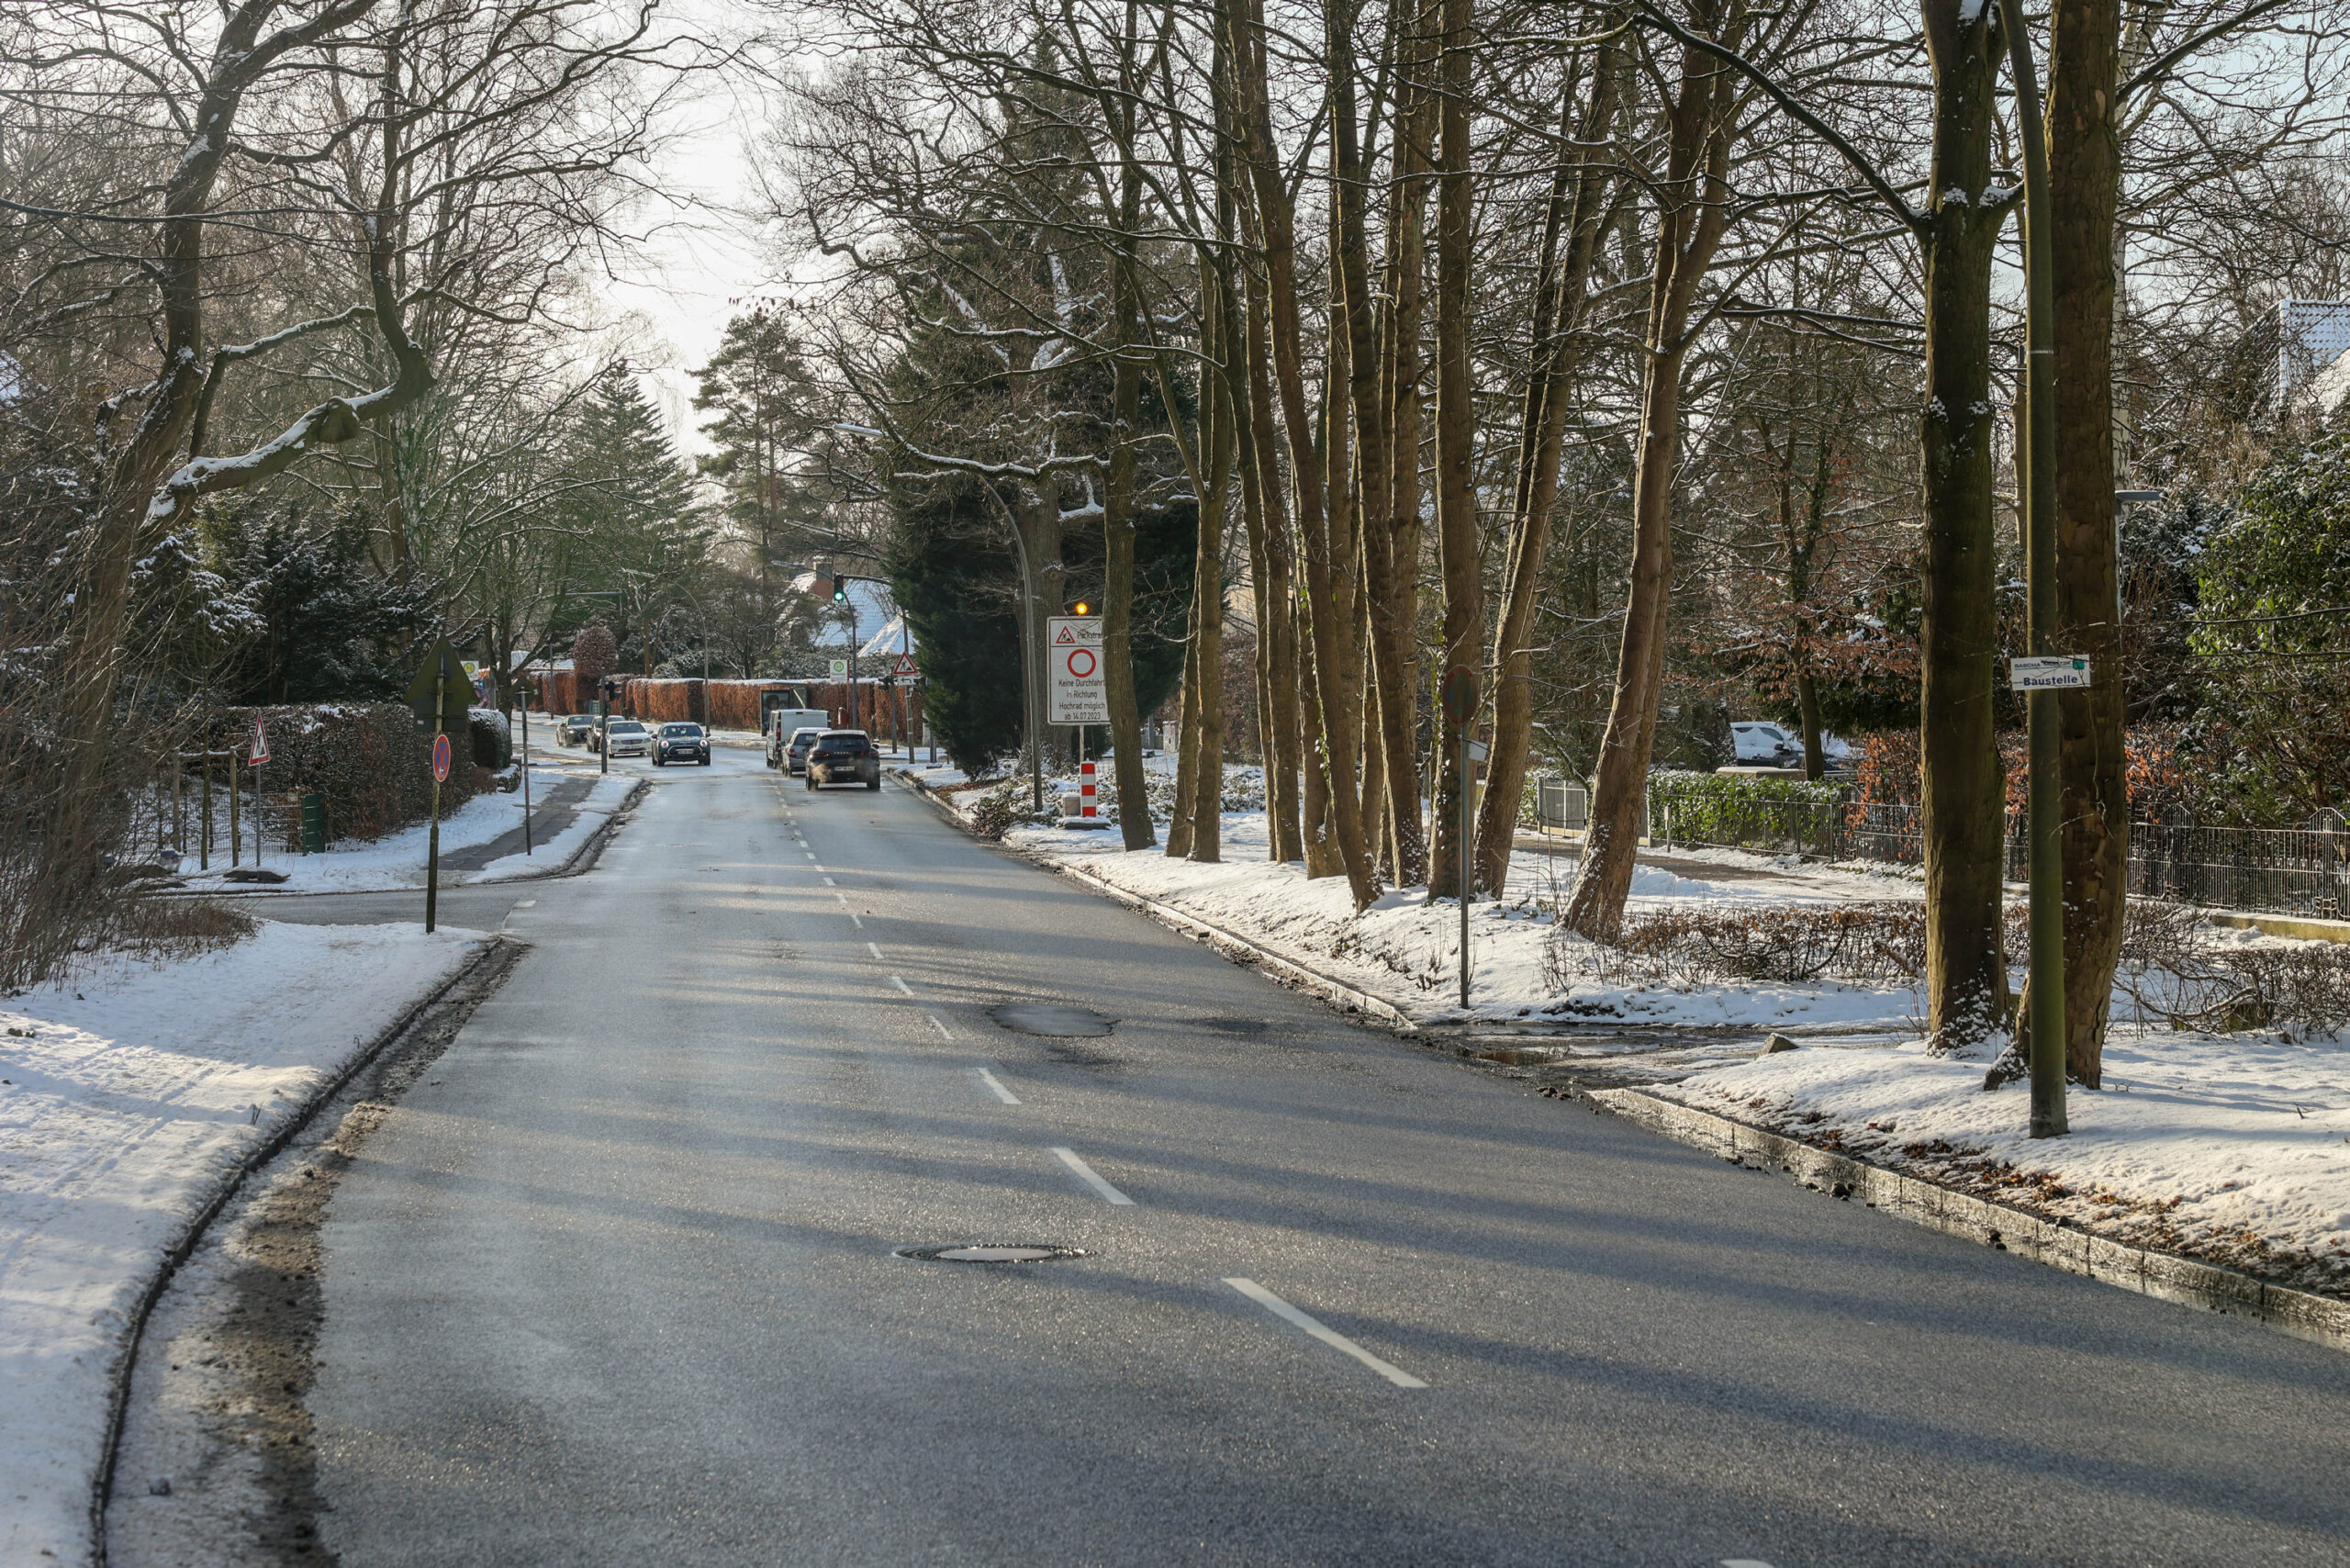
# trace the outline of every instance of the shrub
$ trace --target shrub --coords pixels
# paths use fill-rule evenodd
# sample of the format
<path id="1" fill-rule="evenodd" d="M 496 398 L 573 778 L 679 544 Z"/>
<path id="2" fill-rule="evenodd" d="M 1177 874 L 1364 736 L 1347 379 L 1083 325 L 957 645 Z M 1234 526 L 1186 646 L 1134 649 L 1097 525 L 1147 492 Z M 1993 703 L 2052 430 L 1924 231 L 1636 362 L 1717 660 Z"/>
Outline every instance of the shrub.
<path id="1" fill-rule="evenodd" d="M 265 794 L 315 790 L 324 796 L 328 838 L 374 839 L 430 816 L 431 806 L 431 734 L 419 728 L 409 709 L 398 704 L 325 704 L 224 710 L 210 730 L 209 746 L 242 750 L 258 718 L 266 727 L 273 759 L 255 771 L 259 789 Z M 464 766 L 463 751 L 442 792 L 442 813 L 451 813 L 488 785 L 487 769 Z"/>
<path id="2" fill-rule="evenodd" d="M 1863 982 L 1909 981 L 1921 970 L 1924 959 L 1925 921 L 1923 904 L 1905 900 L 1848 903 L 1671 910 L 1640 915 L 1627 922 L 1616 942 L 1595 946 L 1601 980 L 1708 983 L 1728 980 L 1798 983 L 1830 978 Z M 1562 932 L 1558 941 L 1581 940 Z"/>
<path id="3" fill-rule="evenodd" d="M 1649 783 L 1649 812 L 1654 836 L 1699 842 L 1806 848 L 1825 847 L 1832 839 L 1836 811 L 1844 799 L 1842 785 L 1786 778 L 1660 770 L 1651 773 Z"/>

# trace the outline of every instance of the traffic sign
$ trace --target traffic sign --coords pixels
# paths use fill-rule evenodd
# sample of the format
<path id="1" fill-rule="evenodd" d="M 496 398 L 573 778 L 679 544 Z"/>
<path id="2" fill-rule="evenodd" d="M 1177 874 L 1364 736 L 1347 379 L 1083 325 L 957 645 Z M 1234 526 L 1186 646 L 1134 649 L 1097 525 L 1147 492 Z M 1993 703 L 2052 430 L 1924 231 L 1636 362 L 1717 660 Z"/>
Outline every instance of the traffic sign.
<path id="1" fill-rule="evenodd" d="M 431 754 L 431 764 L 433 778 L 437 783 L 446 781 L 451 771 L 452 762 L 451 738 L 446 733 L 435 735 Z"/>
<path id="2" fill-rule="evenodd" d="M 1080 725 L 1108 723 L 1109 718 L 1100 617 L 1056 617 L 1047 619 L 1047 722 L 1056 724 Z"/>
<path id="3" fill-rule="evenodd" d="M 831 678 L 834 680 L 845 679 L 849 671 L 849 661 L 844 657 L 830 659 L 829 666 Z"/>
<path id="4" fill-rule="evenodd" d="M 407 694 L 407 701 L 421 728 L 433 729 L 436 689 L 441 697 L 440 729 L 452 733 L 465 730 L 473 692 L 463 663 L 446 641 L 435 641 Z"/>
<path id="5" fill-rule="evenodd" d="M 891 673 L 895 676 L 902 678 L 914 676 L 918 673 L 916 661 L 913 655 L 908 653 L 898 655 L 891 668 Z"/>
<path id="6" fill-rule="evenodd" d="M 1475 713 L 1478 703 L 1478 681 L 1475 672 L 1466 666 L 1455 666 L 1446 673 L 1441 687 L 1441 705 L 1448 718 L 1456 725 L 1465 724 Z"/>
<path id="7" fill-rule="evenodd" d="M 255 767 L 271 762 L 271 754 L 262 721 L 257 717 L 254 722 L 252 741 L 249 753 L 249 765 Z"/>
<path id="8" fill-rule="evenodd" d="M 2018 656 L 2010 659 L 2010 689 L 2019 691 L 2089 688 L 2092 684 L 2090 662 L 2087 655 L 2047 655 L 2043 656 Z"/>

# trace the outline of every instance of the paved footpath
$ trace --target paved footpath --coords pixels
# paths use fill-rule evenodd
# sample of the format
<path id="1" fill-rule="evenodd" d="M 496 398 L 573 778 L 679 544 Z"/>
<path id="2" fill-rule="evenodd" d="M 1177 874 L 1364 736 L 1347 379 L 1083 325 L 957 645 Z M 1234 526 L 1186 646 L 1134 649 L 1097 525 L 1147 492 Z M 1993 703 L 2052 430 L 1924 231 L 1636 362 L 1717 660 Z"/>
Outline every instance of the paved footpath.
<path id="1" fill-rule="evenodd" d="M 2350 1357 L 2261 1328 L 2104 1288 L 1752 1174 L 1346 1022 L 1131 913 L 956 834 L 903 790 L 811 793 L 725 753 L 715 767 L 660 778 L 592 873 L 550 883 L 459 891 L 447 919 L 509 928 L 536 946 L 363 1150 L 327 1225 L 326 1323 L 313 1395 L 326 1540 L 347 1564 L 759 1563 L 2337 1563 L 2350 1561 Z M 1058 1244 L 1086 1255 L 1016 1265 L 907 1260 L 896 1249 L 969 1243 Z M 1007 1002 L 1089 1010 L 1115 1023 L 1091 1036 L 1048 1011 L 998 1022 Z M 301 900 L 285 913 L 365 919 L 362 901 Z"/>

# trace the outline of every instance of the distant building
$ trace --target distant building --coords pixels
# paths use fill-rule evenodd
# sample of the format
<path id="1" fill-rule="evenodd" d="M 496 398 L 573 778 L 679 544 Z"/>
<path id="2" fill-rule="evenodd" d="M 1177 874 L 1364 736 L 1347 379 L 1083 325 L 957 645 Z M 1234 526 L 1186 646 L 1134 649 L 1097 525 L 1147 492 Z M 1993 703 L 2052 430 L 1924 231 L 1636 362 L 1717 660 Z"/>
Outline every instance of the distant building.
<path id="1" fill-rule="evenodd" d="M 2256 413 L 2273 418 L 2309 404 L 2329 414 L 2350 392 L 2350 302 L 2286 299 L 2263 315 L 2243 340 L 2239 352 L 2247 371 L 2248 400 Z"/>

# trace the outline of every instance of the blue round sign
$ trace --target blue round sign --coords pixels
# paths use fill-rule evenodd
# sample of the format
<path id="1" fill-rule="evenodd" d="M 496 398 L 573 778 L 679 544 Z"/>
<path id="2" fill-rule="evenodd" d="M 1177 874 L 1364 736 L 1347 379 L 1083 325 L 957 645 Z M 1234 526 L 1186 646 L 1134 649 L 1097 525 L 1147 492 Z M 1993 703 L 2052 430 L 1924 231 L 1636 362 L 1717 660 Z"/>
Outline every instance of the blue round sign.
<path id="1" fill-rule="evenodd" d="M 435 735 L 431 756 L 432 772 L 436 782 L 445 781 L 451 770 L 452 757 L 450 739 L 446 734 Z"/>

